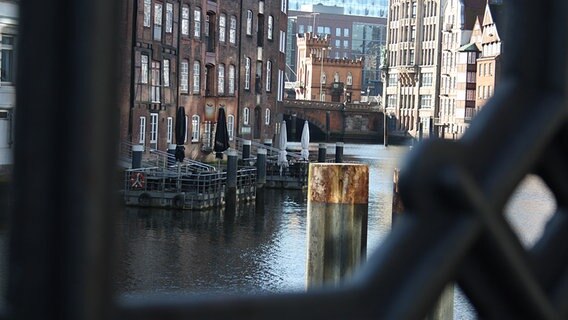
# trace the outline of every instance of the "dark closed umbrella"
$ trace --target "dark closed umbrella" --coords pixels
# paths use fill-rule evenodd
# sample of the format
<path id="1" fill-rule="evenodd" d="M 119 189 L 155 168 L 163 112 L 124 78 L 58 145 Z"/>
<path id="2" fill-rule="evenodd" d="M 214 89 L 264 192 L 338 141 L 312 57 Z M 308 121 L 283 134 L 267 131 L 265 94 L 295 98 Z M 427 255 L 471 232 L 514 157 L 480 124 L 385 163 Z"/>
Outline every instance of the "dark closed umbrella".
<path id="1" fill-rule="evenodd" d="M 220 108 L 218 114 L 217 125 L 215 135 L 215 139 L 214 150 L 216 153 L 216 158 L 221 159 L 223 158 L 223 152 L 229 148 L 229 137 L 228 133 L 226 116 L 224 108 Z"/>
<path id="2" fill-rule="evenodd" d="M 175 131 L 176 146 L 175 157 L 178 162 L 183 162 L 185 155 L 185 150 L 184 146 L 185 142 L 186 131 L 185 108 L 183 107 L 178 107 L 176 114 Z"/>

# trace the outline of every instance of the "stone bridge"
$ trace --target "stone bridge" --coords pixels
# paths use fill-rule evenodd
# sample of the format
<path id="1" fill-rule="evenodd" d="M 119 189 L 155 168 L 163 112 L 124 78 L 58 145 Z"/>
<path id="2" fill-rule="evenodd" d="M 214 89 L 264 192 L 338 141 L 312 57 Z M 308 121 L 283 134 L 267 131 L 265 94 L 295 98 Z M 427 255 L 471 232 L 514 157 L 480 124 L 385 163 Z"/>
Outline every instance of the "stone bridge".
<path id="1" fill-rule="evenodd" d="M 358 103 L 349 103 L 345 104 L 336 102 L 326 102 L 299 100 L 284 100 L 282 112 L 287 123 L 288 136 L 299 141 L 305 119 L 310 123 L 310 133 L 314 141 L 334 141 L 355 142 L 382 143 L 383 139 L 383 125 L 384 123 L 383 112 L 377 104 Z"/>

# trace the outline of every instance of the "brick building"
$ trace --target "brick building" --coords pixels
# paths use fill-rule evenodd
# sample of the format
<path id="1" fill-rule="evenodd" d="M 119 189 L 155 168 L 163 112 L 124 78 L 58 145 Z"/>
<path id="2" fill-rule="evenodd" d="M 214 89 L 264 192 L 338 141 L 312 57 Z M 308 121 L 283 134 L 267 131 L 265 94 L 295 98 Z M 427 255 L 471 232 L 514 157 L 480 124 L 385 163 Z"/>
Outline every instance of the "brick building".
<path id="1" fill-rule="evenodd" d="M 349 59 L 337 59 L 329 57 L 331 40 L 330 36 L 318 37 L 311 33 L 297 34 L 297 46 L 298 50 L 297 57 L 298 64 L 297 71 L 299 87 L 296 90 L 296 99 L 301 100 L 315 100 L 329 102 L 351 102 L 360 101 L 361 97 L 361 72 L 363 65 L 362 59 L 353 60 Z"/>
<path id="2" fill-rule="evenodd" d="M 226 109 L 229 134 L 232 141 L 235 136 L 259 139 L 274 136 L 274 119 L 278 113 L 278 102 L 283 98 L 286 13 L 285 2 L 252 1 L 140 0 L 124 0 L 122 27 L 126 35 L 121 47 L 121 93 L 120 100 L 122 140 L 145 146 L 146 150 L 158 149 L 164 151 L 176 141 L 174 131 L 176 111 L 179 107 L 184 107 L 186 128 L 186 155 L 195 159 L 203 159 L 211 155 L 218 109 Z"/>

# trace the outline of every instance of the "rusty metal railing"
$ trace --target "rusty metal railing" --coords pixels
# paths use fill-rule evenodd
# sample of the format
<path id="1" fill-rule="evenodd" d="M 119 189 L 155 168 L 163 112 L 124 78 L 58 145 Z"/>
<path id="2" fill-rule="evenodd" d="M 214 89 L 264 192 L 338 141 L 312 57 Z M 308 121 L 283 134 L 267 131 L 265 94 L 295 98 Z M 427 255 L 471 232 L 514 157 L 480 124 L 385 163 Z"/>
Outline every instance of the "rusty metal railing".
<path id="1" fill-rule="evenodd" d="M 566 95 L 568 62 L 567 20 L 568 4 L 565 0 L 517 1 L 507 7 L 509 28 L 504 40 L 504 75 L 493 99 L 486 104 L 462 139 L 456 142 L 432 140 L 415 147 L 401 172 L 400 187 L 406 211 L 376 254 L 372 255 L 352 281 L 338 289 L 269 296 L 196 298 L 184 296 L 117 299 L 113 298 L 111 279 L 113 256 L 112 228 L 117 208 L 114 192 L 118 180 L 113 174 L 116 162 L 117 112 L 113 95 L 125 83 L 116 83 L 114 53 L 131 50 L 128 38 L 117 41 L 115 36 L 129 33 L 117 32 L 118 6 L 128 18 L 133 1 L 22 1 L 19 52 L 19 66 L 13 208 L 11 218 L 8 296 L 2 318 L 19 319 L 253 319 L 421 319 L 426 315 L 447 283 L 457 281 L 482 319 L 562 319 L 568 317 L 568 224 L 566 203 L 568 199 L 568 112 Z M 557 210 L 541 238 L 532 249 L 524 249 L 503 217 L 503 207 L 522 178 L 530 173 L 539 174 L 556 197 Z"/>

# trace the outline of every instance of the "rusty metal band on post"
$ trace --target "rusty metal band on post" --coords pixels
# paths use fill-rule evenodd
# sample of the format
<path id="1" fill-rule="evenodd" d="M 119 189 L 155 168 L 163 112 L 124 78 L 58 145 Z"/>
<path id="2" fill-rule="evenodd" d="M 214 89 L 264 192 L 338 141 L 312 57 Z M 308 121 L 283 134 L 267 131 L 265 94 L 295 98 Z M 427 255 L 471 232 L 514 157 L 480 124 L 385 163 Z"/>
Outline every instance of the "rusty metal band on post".
<path id="1" fill-rule="evenodd" d="M 368 204 L 368 199 L 369 181 L 368 166 L 361 164 L 341 164 L 311 163 L 309 171 L 308 202 L 346 204 Z"/>

